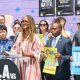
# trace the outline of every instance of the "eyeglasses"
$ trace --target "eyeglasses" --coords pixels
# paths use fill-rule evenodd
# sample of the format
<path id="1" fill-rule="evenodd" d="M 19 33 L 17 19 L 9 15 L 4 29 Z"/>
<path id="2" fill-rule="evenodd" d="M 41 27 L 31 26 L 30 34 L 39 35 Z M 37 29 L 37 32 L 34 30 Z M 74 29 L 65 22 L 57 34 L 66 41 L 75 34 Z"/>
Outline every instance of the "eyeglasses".
<path id="1" fill-rule="evenodd" d="M 48 24 L 40 24 L 40 26 L 46 26 Z"/>

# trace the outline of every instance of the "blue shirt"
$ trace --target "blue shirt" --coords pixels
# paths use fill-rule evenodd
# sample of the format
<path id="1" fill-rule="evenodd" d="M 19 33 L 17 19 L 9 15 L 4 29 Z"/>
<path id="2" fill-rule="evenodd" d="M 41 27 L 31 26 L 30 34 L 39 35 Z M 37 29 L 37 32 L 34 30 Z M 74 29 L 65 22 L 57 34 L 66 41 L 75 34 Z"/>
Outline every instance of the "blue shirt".
<path id="1" fill-rule="evenodd" d="M 5 40 L 0 40 L 0 56 L 3 52 L 4 51 L 10 51 L 11 48 L 13 44 L 13 41 L 9 39 L 3 39 Z"/>
<path id="2" fill-rule="evenodd" d="M 44 36 L 44 38 L 45 44 L 47 42 L 48 38 L 48 34 L 47 32 Z"/>

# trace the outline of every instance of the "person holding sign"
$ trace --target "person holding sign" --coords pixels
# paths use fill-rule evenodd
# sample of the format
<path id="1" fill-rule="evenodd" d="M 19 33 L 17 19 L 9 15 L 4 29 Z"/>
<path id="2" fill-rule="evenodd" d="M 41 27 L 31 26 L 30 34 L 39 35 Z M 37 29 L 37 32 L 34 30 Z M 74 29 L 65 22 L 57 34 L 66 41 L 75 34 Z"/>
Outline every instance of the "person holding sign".
<path id="1" fill-rule="evenodd" d="M 45 45 L 48 39 L 48 31 L 49 25 L 47 21 L 45 20 L 41 20 L 39 23 L 38 27 L 39 29 L 39 34 L 37 35 L 42 35 L 42 39 L 41 39 L 43 44 Z M 41 69 L 42 80 L 44 80 L 44 75 L 46 74 L 43 73 L 44 61 L 43 59 L 41 62 L 41 67 L 40 65 Z"/>
<path id="2" fill-rule="evenodd" d="M 58 60 L 58 62 L 59 66 L 57 66 L 55 75 L 47 74 L 46 76 L 46 80 L 69 80 L 70 78 L 70 59 L 72 48 L 72 44 L 70 39 L 63 36 L 62 36 L 61 32 L 62 34 L 62 27 L 59 20 L 55 20 L 54 22 L 54 19 L 51 26 L 51 30 L 50 30 L 53 36 L 48 40 L 46 46 L 49 47 L 53 47 L 57 48 L 57 52 L 58 51 L 55 55 L 55 56 Z"/>
<path id="3" fill-rule="evenodd" d="M 78 22 L 77 25 L 78 29 L 74 35 L 73 38 L 73 46 L 75 46 L 80 47 L 80 22 Z M 80 75 L 74 75 L 75 80 L 80 80 Z"/>

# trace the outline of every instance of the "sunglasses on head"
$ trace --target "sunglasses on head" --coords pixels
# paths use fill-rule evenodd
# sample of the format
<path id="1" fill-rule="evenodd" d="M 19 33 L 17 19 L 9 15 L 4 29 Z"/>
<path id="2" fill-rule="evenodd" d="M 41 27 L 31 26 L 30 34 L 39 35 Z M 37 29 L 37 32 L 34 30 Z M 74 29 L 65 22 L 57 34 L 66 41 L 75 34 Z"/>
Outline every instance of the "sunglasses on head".
<path id="1" fill-rule="evenodd" d="M 46 26 L 48 24 L 40 24 L 40 26 Z"/>

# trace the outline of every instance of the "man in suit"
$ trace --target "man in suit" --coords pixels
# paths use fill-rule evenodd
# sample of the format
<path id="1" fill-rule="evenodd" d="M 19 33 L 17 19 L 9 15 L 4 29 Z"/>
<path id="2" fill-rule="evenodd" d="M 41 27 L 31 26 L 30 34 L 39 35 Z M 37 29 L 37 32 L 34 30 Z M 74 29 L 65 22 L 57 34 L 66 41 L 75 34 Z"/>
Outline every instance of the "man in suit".
<path id="1" fill-rule="evenodd" d="M 56 47 L 58 51 L 58 54 L 57 52 L 55 56 L 56 56 L 57 59 L 58 57 L 59 66 L 57 66 L 56 73 L 55 75 L 47 74 L 46 75 L 46 80 L 70 80 L 70 59 L 72 48 L 72 44 L 70 39 L 66 38 L 61 35 L 62 29 L 62 27 L 59 21 L 58 20 L 54 20 L 56 21 L 52 22 L 51 28 L 51 32 L 53 36 L 47 41 L 47 45 L 45 46 L 50 47 Z M 56 38 L 55 43 L 54 45 L 54 38 Z"/>

